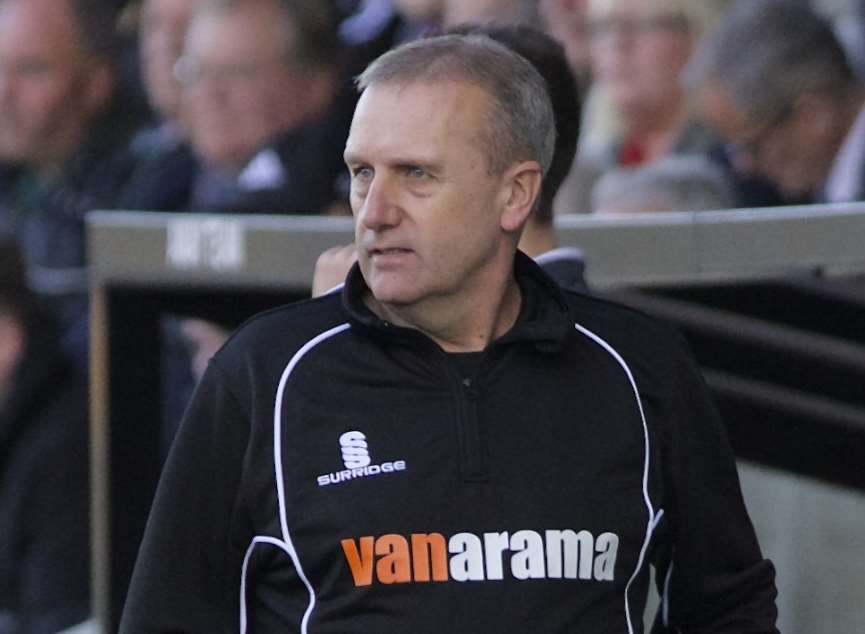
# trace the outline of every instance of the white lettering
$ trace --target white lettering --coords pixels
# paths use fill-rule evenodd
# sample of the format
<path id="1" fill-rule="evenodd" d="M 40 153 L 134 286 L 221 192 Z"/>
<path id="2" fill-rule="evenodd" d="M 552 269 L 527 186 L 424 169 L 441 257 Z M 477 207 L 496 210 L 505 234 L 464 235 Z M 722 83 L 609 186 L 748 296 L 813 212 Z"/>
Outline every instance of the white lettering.
<path id="1" fill-rule="evenodd" d="M 575 533 L 572 529 L 561 530 L 546 530 L 546 550 L 548 574 L 550 578 L 562 578 L 563 572 L 566 579 L 591 579 L 594 542 L 592 534 L 585 530 Z"/>
<path id="2" fill-rule="evenodd" d="M 405 471 L 407 467 L 404 460 L 390 462 L 385 462 L 378 465 L 372 465 L 342 470 L 334 473 L 317 476 L 316 480 L 319 486 L 326 486 L 330 484 L 336 484 L 354 479 L 378 475 L 385 473 L 392 473 L 398 471 Z"/>
<path id="3" fill-rule="evenodd" d="M 614 580 L 614 572 L 619 542 L 619 538 L 615 533 L 607 532 L 598 536 L 596 546 L 597 556 L 594 563 L 594 575 L 596 580 L 601 581 L 610 581 Z"/>
<path id="4" fill-rule="evenodd" d="M 531 578 L 536 579 L 545 577 L 544 560 L 544 546 L 542 538 L 537 532 L 529 530 L 521 530 L 513 534 L 510 541 L 510 545 L 513 552 L 511 559 L 511 572 L 515 578 L 523 580 Z"/>
<path id="5" fill-rule="evenodd" d="M 484 542 L 486 569 L 486 575 L 488 580 L 503 580 L 503 574 L 502 553 L 509 549 L 509 537 L 508 532 L 503 532 L 499 533 L 484 533 Z"/>
<path id="6" fill-rule="evenodd" d="M 480 538 L 470 533 L 459 533 L 452 536 L 448 543 L 448 550 L 452 555 L 449 566 L 451 577 L 457 581 L 484 581 L 483 560 L 483 548 Z"/>

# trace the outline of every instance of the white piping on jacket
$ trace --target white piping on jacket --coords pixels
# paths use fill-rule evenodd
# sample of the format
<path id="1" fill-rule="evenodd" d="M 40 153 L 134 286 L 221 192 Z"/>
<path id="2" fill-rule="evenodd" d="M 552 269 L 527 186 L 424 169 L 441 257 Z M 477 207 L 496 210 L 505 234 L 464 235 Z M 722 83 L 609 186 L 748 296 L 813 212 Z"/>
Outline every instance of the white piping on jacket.
<path id="1" fill-rule="evenodd" d="M 324 341 L 349 329 L 351 325 L 344 323 L 319 334 L 301 347 L 290 360 L 281 376 L 275 398 L 274 411 L 274 464 L 280 525 L 282 540 L 263 537 L 254 539 L 250 546 L 244 561 L 244 583 L 242 583 L 242 591 L 245 595 L 245 573 L 247 561 L 256 543 L 266 542 L 282 548 L 289 556 L 299 577 L 307 589 L 309 596 L 309 602 L 300 625 L 300 634 L 307 634 L 308 623 L 316 602 L 315 592 L 301 565 L 297 552 L 293 544 L 288 527 L 281 449 L 282 422 L 282 403 L 287 382 L 298 363 L 312 349 Z M 246 618 L 245 597 L 241 596 L 241 615 L 242 621 L 241 634 L 245 634 Z"/>
<path id="2" fill-rule="evenodd" d="M 650 445 L 648 427 L 642 405 L 638 388 L 629 367 L 622 357 L 611 345 L 598 335 L 578 324 L 574 324 L 577 330 L 592 340 L 610 354 L 623 369 L 633 390 L 643 428 L 645 453 L 642 483 L 643 498 L 648 512 L 648 517 L 644 542 L 641 548 L 635 570 L 627 582 L 624 593 L 625 605 L 625 612 L 629 634 L 633 634 L 634 631 L 630 613 L 629 596 L 630 587 L 642 568 L 648 546 L 651 540 L 652 534 L 663 513 L 662 508 L 656 516 L 648 491 L 648 480 L 650 456 Z"/>

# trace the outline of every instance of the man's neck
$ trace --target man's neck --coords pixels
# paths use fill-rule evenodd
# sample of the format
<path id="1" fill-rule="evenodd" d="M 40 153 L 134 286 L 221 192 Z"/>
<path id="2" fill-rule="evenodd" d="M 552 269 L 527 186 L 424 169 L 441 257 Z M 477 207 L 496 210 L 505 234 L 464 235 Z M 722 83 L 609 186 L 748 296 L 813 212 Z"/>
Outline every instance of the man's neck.
<path id="1" fill-rule="evenodd" d="M 522 299 L 521 292 L 512 273 L 499 287 L 485 289 L 489 291 L 470 295 L 464 293 L 466 301 L 455 302 L 452 298 L 434 298 L 409 306 L 400 306 L 378 302 L 371 294 L 366 297 L 367 306 L 381 318 L 395 325 L 419 330 L 428 336 L 447 352 L 470 352 L 484 350 L 491 342 L 505 334 L 515 324 L 520 311 Z"/>
<path id="2" fill-rule="evenodd" d="M 530 219 L 526 226 L 520 239 L 519 246 L 520 250 L 533 258 L 541 254 L 552 250 L 557 247 L 557 242 L 554 229 L 552 222 L 546 223 L 537 222 Z"/>

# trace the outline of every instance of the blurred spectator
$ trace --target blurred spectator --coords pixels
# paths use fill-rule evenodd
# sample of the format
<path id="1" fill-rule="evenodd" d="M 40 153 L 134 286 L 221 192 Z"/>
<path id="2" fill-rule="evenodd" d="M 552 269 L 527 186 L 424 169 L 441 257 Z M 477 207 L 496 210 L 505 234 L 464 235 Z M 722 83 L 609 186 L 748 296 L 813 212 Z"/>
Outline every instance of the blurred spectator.
<path id="1" fill-rule="evenodd" d="M 440 29 L 445 0 L 362 0 L 356 12 L 343 21 L 340 27 L 340 36 L 352 52 L 351 75 L 360 74 L 367 64 L 394 46 L 436 32 Z"/>
<path id="2" fill-rule="evenodd" d="M 582 291 L 587 290 L 584 274 L 585 266 L 581 250 L 571 247 L 558 247 L 554 226 L 553 202 L 573 163 L 580 133 L 581 97 L 579 86 L 569 66 L 563 46 L 550 36 L 533 28 L 516 25 L 512 26 L 487 26 L 475 30 L 507 46 L 530 61 L 544 79 L 551 99 L 557 134 L 554 153 L 550 167 L 543 181 L 541 194 L 520 238 L 519 249 L 533 257 L 561 286 Z"/>
<path id="3" fill-rule="evenodd" d="M 720 168 L 703 155 L 683 154 L 669 156 L 643 166 L 617 168 L 604 173 L 592 191 L 592 209 L 595 213 L 612 214 L 675 211 L 690 211 L 723 210 L 734 206 L 735 198 L 730 182 Z"/>
<path id="4" fill-rule="evenodd" d="M 588 0 L 539 0 L 539 11 L 545 31 L 562 44 L 569 64 L 581 88 L 585 92 L 591 81 L 591 65 L 589 43 L 588 20 Z"/>
<path id="5" fill-rule="evenodd" d="M 463 0 L 444 0 L 443 27 L 447 28 L 461 24 L 470 23 L 481 25 L 507 25 L 512 24 L 537 25 L 539 21 L 537 0 L 474 0 L 470 2 Z"/>
<path id="6" fill-rule="evenodd" d="M 89 614 L 89 513 L 87 400 L 83 374 L 73 367 L 59 348 L 56 325 L 28 289 L 19 252 L 11 238 L 0 238 L 0 536 L 0 634 L 52 634 L 85 620 Z"/>
<path id="7" fill-rule="evenodd" d="M 851 66 L 861 80 L 865 81 L 865 3 L 861 0 L 846 0 L 839 2 L 835 0 L 829 0 L 828 4 L 824 0 L 813 5 L 815 10 L 830 20 L 833 28 L 841 44 L 844 48 Z M 835 10 L 827 11 L 830 7 Z"/>
<path id="8" fill-rule="evenodd" d="M 322 213 L 339 197 L 334 184 L 344 171 L 341 158 L 355 96 L 340 69 L 335 13 L 330 3 L 295 0 L 206 0 L 198 6 L 190 22 L 183 53 L 176 66 L 177 78 L 182 82 L 181 120 L 196 162 L 185 191 L 173 182 L 173 200 L 166 198 L 161 181 L 173 175 L 157 162 L 138 174 L 122 200 L 124 207 L 142 209 L 290 213 Z"/>
<path id="9" fill-rule="evenodd" d="M 143 0 L 141 4 L 139 23 L 139 45 L 143 84 L 150 104 L 160 123 L 166 122 L 176 126 L 180 111 L 181 88 L 174 73 L 175 67 L 182 53 L 185 36 L 195 8 L 200 0 Z"/>
<path id="10" fill-rule="evenodd" d="M 574 175 L 564 187 L 558 206 L 571 211 L 588 211 L 590 191 L 597 177 L 606 170 L 616 166 L 631 166 L 647 163 L 674 152 L 708 152 L 716 141 L 715 137 L 692 119 L 680 82 L 680 75 L 692 52 L 694 45 L 716 16 L 719 6 L 717 0 L 588 0 L 590 51 L 593 68 L 594 88 L 608 107 L 593 112 L 602 114 L 604 120 L 585 122 L 596 132 L 605 135 L 596 141 L 591 153 L 581 152 Z"/>
<path id="11" fill-rule="evenodd" d="M 125 148 L 137 121 L 131 120 L 114 98 L 116 83 L 114 13 L 96 0 L 1 0 L 0 5 L 0 223 L 18 236 L 27 262 L 31 282 L 38 291 L 50 297 L 68 331 L 68 344 L 82 357 L 86 356 L 86 291 L 84 213 L 94 208 L 112 208 L 132 166 Z"/>
<path id="12" fill-rule="evenodd" d="M 185 206 L 191 194 L 193 180 L 198 167 L 180 120 L 181 100 L 181 86 L 174 73 L 175 66 L 180 58 L 187 29 L 198 0 L 143 0 L 140 8 L 138 39 L 142 87 L 153 114 L 153 119 L 148 126 L 139 131 L 132 140 L 131 150 L 136 159 L 136 170 L 118 203 L 119 207 L 155 210 L 169 210 Z"/>
<path id="13" fill-rule="evenodd" d="M 687 82 L 703 116 L 733 144 L 735 164 L 743 171 L 755 171 L 767 177 L 790 198 L 841 202 L 865 199 L 865 93 L 830 25 L 803 4 L 776 0 L 738 2 L 713 35 L 702 44 L 687 73 Z"/>
<path id="14" fill-rule="evenodd" d="M 737 206 L 758 206 L 781 203 L 779 195 L 763 181 L 734 174 L 718 136 L 695 117 L 681 84 L 681 74 L 696 44 L 726 6 L 726 0 L 706 0 L 700 3 L 681 0 L 588 0 L 589 26 L 594 82 L 585 125 L 593 132 L 581 144 L 574 170 L 565 184 L 556 205 L 558 212 L 589 211 L 591 190 L 600 174 L 613 167 L 646 164 L 669 154 L 700 153 L 708 155 L 725 170 L 735 187 Z"/>

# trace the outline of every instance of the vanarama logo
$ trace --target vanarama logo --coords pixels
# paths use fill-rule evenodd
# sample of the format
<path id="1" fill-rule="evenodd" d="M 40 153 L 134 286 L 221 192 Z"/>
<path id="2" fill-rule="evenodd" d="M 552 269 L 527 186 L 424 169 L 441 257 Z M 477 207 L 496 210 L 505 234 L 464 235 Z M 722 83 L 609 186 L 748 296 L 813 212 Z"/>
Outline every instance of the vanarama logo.
<path id="1" fill-rule="evenodd" d="M 339 439 L 343 462 L 346 468 L 340 471 L 318 476 L 317 481 L 319 486 L 324 486 L 341 483 L 349 480 L 406 470 L 406 464 L 404 460 L 388 461 L 373 466 L 368 449 L 366 437 L 362 432 L 353 430 L 343 433 Z"/>
<path id="2" fill-rule="evenodd" d="M 448 538 L 440 533 L 414 533 L 408 536 L 396 534 L 343 539 L 341 545 L 356 587 L 369 586 L 377 582 L 382 584 L 455 581 L 459 582 L 503 580 L 507 576 L 520 580 L 543 579 L 573 579 L 603 581 L 613 581 L 620 538 L 615 533 L 605 532 L 595 537 L 590 531 L 565 529 L 540 532 L 532 530 L 521 530 L 514 532 L 490 532 L 479 535 L 462 531 Z"/>

